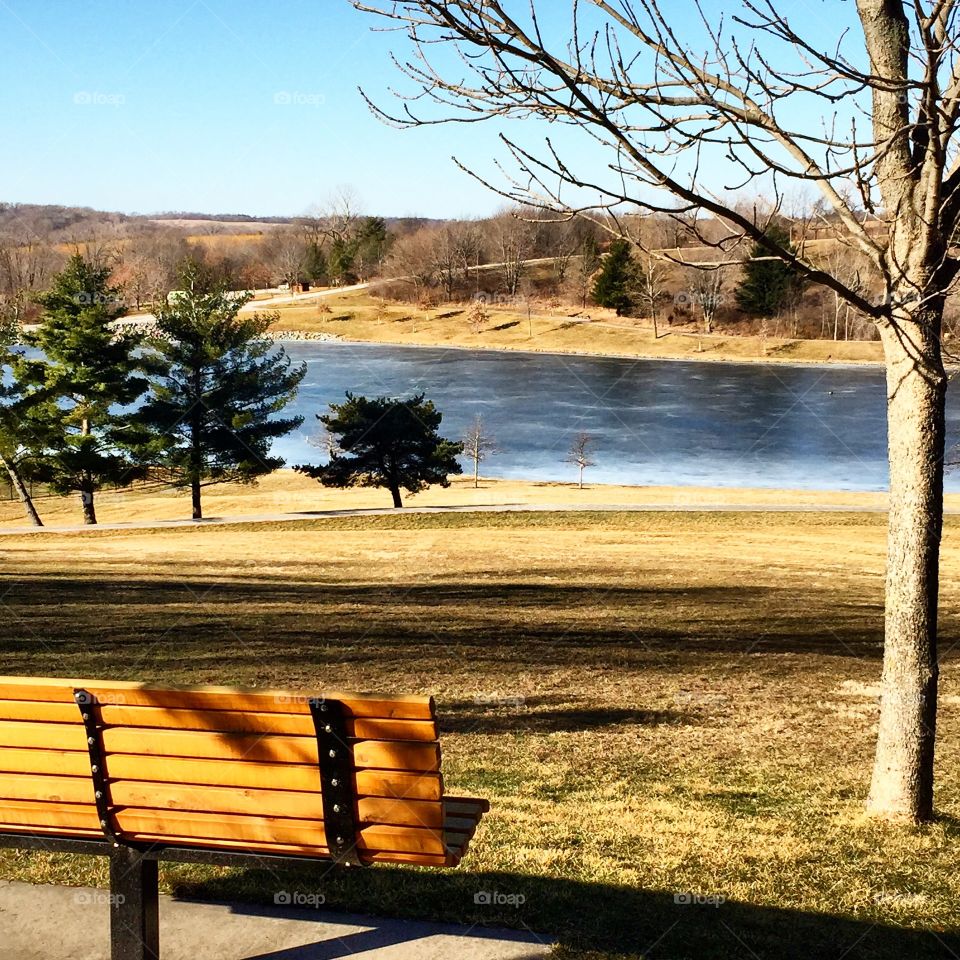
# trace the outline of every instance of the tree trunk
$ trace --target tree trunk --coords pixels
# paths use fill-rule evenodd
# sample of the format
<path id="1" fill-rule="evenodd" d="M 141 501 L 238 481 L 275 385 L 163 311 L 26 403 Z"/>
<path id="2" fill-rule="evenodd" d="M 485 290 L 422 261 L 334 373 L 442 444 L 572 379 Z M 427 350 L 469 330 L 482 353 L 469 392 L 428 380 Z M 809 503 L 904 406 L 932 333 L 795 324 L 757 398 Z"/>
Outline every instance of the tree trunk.
<path id="1" fill-rule="evenodd" d="M 479 457 L 474 457 L 474 484 L 476 490 L 479 485 Z"/>
<path id="2" fill-rule="evenodd" d="M 93 525 L 97 524 L 94 500 L 94 495 L 92 491 L 81 491 L 81 495 L 83 511 L 84 523 L 88 525 Z"/>
<path id="3" fill-rule="evenodd" d="M 28 518 L 34 526 L 42 527 L 43 523 L 36 509 L 31 496 L 16 467 L 0 454 L 0 463 L 6 469 L 13 487 L 23 505 Z"/>
<path id="4" fill-rule="evenodd" d="M 941 363 L 938 314 L 881 330 L 887 365 L 890 486 L 884 653 L 877 752 L 867 807 L 871 815 L 922 822 L 933 816 L 933 776 L 937 699 L 937 614 L 940 542 L 942 525 L 946 377 Z"/>
<path id="5" fill-rule="evenodd" d="M 191 481 L 192 505 L 192 519 L 197 521 L 202 519 L 201 481 L 199 476 L 194 475 Z"/>
<path id="6" fill-rule="evenodd" d="M 389 487 L 393 500 L 393 506 L 396 508 L 401 508 L 403 507 L 399 486 L 392 485 Z"/>

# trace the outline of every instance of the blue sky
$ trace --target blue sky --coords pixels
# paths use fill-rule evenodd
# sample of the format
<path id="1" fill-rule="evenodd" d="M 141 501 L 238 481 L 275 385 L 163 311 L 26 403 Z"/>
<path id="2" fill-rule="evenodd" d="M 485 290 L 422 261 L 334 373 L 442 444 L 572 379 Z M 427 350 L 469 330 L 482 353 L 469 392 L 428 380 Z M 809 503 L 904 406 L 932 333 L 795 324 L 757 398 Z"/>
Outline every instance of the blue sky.
<path id="1" fill-rule="evenodd" d="M 295 215 L 326 199 L 340 185 L 352 185 L 368 210 L 396 216 L 482 214 L 499 206 L 496 198 L 454 167 L 449 158 L 456 151 L 495 153 L 493 132 L 449 127 L 403 132 L 385 126 L 370 114 L 356 90 L 358 83 L 381 92 L 395 76 L 387 55 L 396 38 L 369 30 L 373 20 L 354 11 L 345 0 L 281 0 L 271 3 L 230 0 L 155 0 L 151 2 L 0 0 L 0 100 L 6 144 L 0 155 L 0 200 L 23 202 L 77 204 L 112 210 L 152 212 L 170 209 Z"/>
<path id="2" fill-rule="evenodd" d="M 396 131 L 370 115 L 356 89 L 359 83 L 389 106 L 388 85 L 402 82 L 388 58 L 390 49 L 406 49 L 401 37 L 370 31 L 376 21 L 355 11 L 346 0 L 179 0 L 72 2 L 65 0 L 0 0 L 0 108 L 9 137 L 0 155 L 0 200 L 23 202 L 76 204 L 130 212 L 174 210 L 292 215 L 324 202 L 340 185 L 353 187 L 367 211 L 390 215 L 458 216 L 487 214 L 503 202 L 452 165 L 451 153 L 467 159 L 481 172 L 496 177 L 492 160 L 504 155 L 490 124 Z M 566 0 L 549 0 L 540 9 L 563 13 L 549 24 L 564 36 L 570 9 Z M 568 138 L 569 158 L 595 164 L 594 147 Z M 803 0 L 798 6 L 822 24 L 833 3 Z M 509 126 L 532 144 L 541 138 L 536 124 Z M 707 8 L 731 5 L 708 0 Z"/>

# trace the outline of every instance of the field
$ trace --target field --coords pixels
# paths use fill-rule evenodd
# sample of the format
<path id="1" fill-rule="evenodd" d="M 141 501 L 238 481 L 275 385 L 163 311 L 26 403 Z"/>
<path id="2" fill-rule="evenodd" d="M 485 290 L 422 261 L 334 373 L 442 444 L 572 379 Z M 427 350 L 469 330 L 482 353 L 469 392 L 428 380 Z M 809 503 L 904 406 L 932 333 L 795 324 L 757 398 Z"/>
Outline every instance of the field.
<path id="1" fill-rule="evenodd" d="M 491 799 L 492 811 L 462 867 L 448 874 L 397 868 L 285 875 L 179 866 L 163 868 L 163 885 L 179 894 L 272 901 L 276 890 L 322 891 L 333 908 L 518 926 L 561 941 L 556 956 L 570 960 L 629 958 L 948 958 L 960 954 L 960 878 L 955 864 L 960 822 L 959 524 L 949 520 L 944 546 L 942 713 L 938 762 L 938 823 L 921 829 L 879 825 L 862 817 L 877 717 L 885 528 L 881 515 L 862 513 L 573 513 L 414 514 L 273 524 L 3 538 L 4 672 L 314 688 L 325 685 L 437 695 L 449 786 Z M 106 882 L 104 866 L 95 861 L 0 852 L 0 877 L 69 883 Z M 501 907 L 474 904 L 480 890 L 513 898 Z"/>
<path id="2" fill-rule="evenodd" d="M 649 319 L 617 318 L 613 312 L 589 306 L 584 312 L 568 306 L 550 309 L 546 305 L 533 303 L 529 316 L 525 306 L 487 304 L 488 320 L 478 332 L 469 319 L 470 304 L 450 304 L 430 309 L 380 299 L 363 289 L 303 303 L 278 305 L 276 330 L 324 333 L 358 341 L 587 354 L 614 356 L 707 360 L 820 363 L 829 361 L 857 363 L 882 361 L 880 342 L 778 339 L 744 335 L 698 335 L 689 324 L 679 328 L 662 325 L 655 339 Z"/>

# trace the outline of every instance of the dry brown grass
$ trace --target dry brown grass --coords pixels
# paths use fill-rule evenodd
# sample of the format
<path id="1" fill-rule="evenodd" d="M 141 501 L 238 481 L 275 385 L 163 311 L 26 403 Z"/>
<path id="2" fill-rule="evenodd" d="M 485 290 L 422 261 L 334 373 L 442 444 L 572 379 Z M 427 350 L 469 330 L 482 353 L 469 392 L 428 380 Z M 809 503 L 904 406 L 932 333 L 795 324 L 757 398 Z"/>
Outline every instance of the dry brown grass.
<path id="1" fill-rule="evenodd" d="M 318 310 L 318 303 L 280 305 L 276 329 L 330 333 L 349 340 L 419 345 L 428 345 L 673 359 L 784 362 L 881 362 L 882 352 L 879 342 L 815 340 L 760 339 L 753 336 L 702 336 L 663 327 L 655 340 L 649 321 L 617 318 L 613 312 L 591 307 L 581 313 L 592 318 L 591 322 L 569 315 L 580 311 L 570 307 L 557 308 L 535 307 L 529 319 L 525 308 L 488 305 L 489 322 L 477 333 L 468 319 L 469 304 L 450 304 L 425 311 L 413 305 L 380 301 L 365 290 L 323 298 L 322 303 L 330 312 Z"/>
<path id="2" fill-rule="evenodd" d="M 938 766 L 940 822 L 922 829 L 882 826 L 862 817 L 877 715 L 884 537 L 883 517 L 860 514 L 565 514 L 407 515 L 256 526 L 5 539 L 3 667 L 6 672 L 305 687 L 328 685 L 438 695 L 449 787 L 488 796 L 494 807 L 463 867 L 450 874 L 381 868 L 322 881 L 329 903 L 359 909 L 522 925 L 562 939 L 561 957 L 867 958 L 948 957 L 959 952 L 960 882 L 954 864 L 960 805 L 960 682 L 954 646 L 960 638 L 957 528 L 950 524 L 944 546 L 943 703 Z M 178 890 L 267 899 L 279 888 L 318 889 L 321 873 L 294 878 L 170 867 L 164 881 Z M 2 876 L 72 882 L 104 878 L 89 861 L 0 854 Z M 525 896 L 524 905 L 493 908 L 473 904 L 479 889 Z M 675 904 L 673 895 L 687 891 L 728 900 L 718 908 Z"/>
<path id="3" fill-rule="evenodd" d="M 881 493 L 750 488 L 651 487 L 588 484 L 582 491 L 573 483 L 483 479 L 475 490 L 472 478 L 453 479 L 449 488 L 432 487 L 403 501 L 410 508 L 445 506 L 476 506 L 512 504 L 569 507 L 621 505 L 626 506 L 811 506 L 884 510 L 887 498 Z M 286 513 L 390 507 L 391 501 L 387 491 L 365 488 L 333 490 L 291 470 L 280 470 L 254 485 L 225 484 L 204 490 L 204 511 L 207 518 L 233 518 Z M 186 519 L 192 514 L 189 493 L 180 489 L 134 487 L 115 491 L 106 489 L 96 496 L 97 515 L 101 523 L 137 523 Z M 48 527 L 71 527 L 83 522 L 78 497 L 40 496 L 36 504 Z M 24 527 L 24 511 L 17 500 L 0 500 L 0 530 Z M 960 510 L 960 495 L 949 495 L 947 505 Z"/>

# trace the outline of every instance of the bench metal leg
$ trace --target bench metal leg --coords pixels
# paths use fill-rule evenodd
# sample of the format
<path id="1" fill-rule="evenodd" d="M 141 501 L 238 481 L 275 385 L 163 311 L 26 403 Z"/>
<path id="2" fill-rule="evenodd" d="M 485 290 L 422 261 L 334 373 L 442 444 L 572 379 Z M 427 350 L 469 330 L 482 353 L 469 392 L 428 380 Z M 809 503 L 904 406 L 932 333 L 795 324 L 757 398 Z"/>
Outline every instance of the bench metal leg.
<path id="1" fill-rule="evenodd" d="M 120 846 L 111 853 L 110 864 L 111 899 L 110 904 L 111 930 L 111 960 L 159 960 L 158 887 L 158 861 L 145 859 L 140 852 L 125 846 Z"/>

